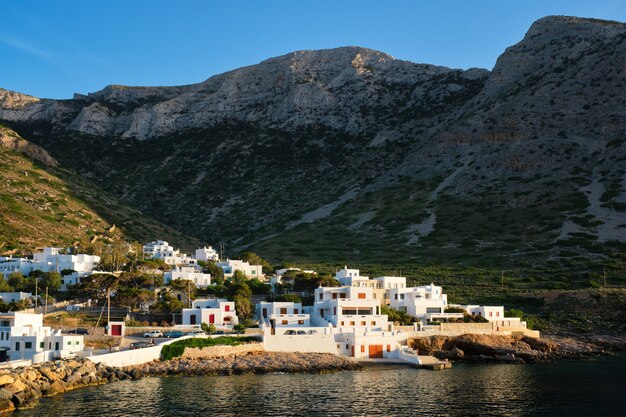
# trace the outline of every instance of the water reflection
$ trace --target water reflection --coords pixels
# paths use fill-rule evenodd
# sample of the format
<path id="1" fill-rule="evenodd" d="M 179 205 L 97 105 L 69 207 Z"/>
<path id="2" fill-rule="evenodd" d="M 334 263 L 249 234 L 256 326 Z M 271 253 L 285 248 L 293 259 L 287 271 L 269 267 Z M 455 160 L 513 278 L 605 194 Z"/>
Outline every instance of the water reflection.
<path id="1" fill-rule="evenodd" d="M 583 416 L 600 415 L 615 416 L 626 415 L 623 393 L 626 387 L 626 357 L 590 362 L 572 362 L 542 365 L 455 365 L 454 369 L 436 372 L 396 366 L 373 367 L 365 371 L 322 375 L 277 375 L 173 378 L 148 378 L 137 381 L 127 381 L 72 392 L 62 396 L 43 400 L 38 408 L 17 412 L 17 416 L 57 416 L 62 414 L 72 416 L 187 416 L 210 415 L 231 416 L 284 415 L 334 416 L 374 415 L 475 416 Z"/>

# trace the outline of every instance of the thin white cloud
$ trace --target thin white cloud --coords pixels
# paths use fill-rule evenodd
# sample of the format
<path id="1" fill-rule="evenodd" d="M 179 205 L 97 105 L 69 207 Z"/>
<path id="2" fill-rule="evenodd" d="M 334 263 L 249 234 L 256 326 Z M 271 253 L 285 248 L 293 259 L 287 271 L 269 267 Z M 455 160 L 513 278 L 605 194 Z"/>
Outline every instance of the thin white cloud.
<path id="1" fill-rule="evenodd" d="M 20 50 L 31 55 L 36 57 L 40 59 L 48 61 L 54 58 L 54 54 L 43 50 L 36 47 L 15 39 L 5 38 L 0 38 L 0 42 Z"/>

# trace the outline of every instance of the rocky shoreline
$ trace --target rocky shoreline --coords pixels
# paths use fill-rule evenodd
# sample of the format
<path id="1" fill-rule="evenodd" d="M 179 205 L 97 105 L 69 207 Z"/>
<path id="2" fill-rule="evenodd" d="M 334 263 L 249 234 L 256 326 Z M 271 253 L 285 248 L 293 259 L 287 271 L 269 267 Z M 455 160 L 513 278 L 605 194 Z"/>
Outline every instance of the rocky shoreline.
<path id="1" fill-rule="evenodd" d="M 574 337 L 550 335 L 540 338 L 467 334 L 454 337 L 442 336 L 434 336 L 411 339 L 409 345 L 421 354 L 434 356 L 440 359 L 446 359 L 457 362 L 491 362 L 524 363 L 549 362 L 565 359 L 587 359 L 598 356 L 611 356 L 617 351 L 626 351 L 626 337 L 616 336 L 602 336 Z"/>
<path id="2" fill-rule="evenodd" d="M 95 364 L 88 359 L 81 360 L 70 360 L 49 362 L 11 370 L 7 369 L 0 370 L 0 414 L 5 414 L 13 411 L 17 408 L 26 408 L 34 406 L 40 398 L 51 397 L 65 392 L 84 387 L 103 384 L 119 380 L 132 379 L 130 375 L 121 370 L 100 364 Z"/>
<path id="3" fill-rule="evenodd" d="M 347 358 L 331 354 L 321 353 L 301 353 L 253 352 L 240 355 L 234 355 L 217 358 L 179 358 L 166 361 L 155 361 L 122 369 L 134 378 L 146 376 L 156 376 L 160 377 L 167 376 L 222 375 L 262 374 L 275 373 L 329 373 L 343 371 L 353 371 L 362 369 L 362 365 Z"/>

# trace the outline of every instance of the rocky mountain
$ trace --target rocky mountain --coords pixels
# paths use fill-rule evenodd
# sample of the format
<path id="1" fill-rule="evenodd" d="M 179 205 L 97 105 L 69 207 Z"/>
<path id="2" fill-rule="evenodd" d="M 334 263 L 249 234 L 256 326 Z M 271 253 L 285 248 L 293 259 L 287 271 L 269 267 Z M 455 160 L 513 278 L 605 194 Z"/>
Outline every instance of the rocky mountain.
<path id="1" fill-rule="evenodd" d="M 358 47 L 296 52 L 213 77 L 199 84 L 175 87 L 140 87 L 110 86 L 98 92 L 65 100 L 46 100 L 0 89 L 0 120 L 48 152 L 64 166 L 129 205 L 187 234 L 208 242 L 224 241 L 231 250 L 250 248 L 273 259 L 447 262 L 496 265 L 534 265 L 578 268 L 592 258 L 604 259 L 626 251 L 626 89 L 626 27 L 625 23 L 553 15 L 535 22 L 522 41 L 504 51 L 491 71 L 480 69 L 461 70 L 401 61 L 383 53 Z"/>

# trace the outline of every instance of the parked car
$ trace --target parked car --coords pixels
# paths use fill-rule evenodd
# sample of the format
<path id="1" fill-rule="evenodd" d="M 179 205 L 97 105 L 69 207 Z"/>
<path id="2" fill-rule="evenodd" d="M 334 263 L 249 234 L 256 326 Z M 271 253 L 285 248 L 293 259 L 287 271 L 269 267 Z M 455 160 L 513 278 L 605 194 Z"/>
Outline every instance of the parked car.
<path id="1" fill-rule="evenodd" d="M 299 335 L 305 335 L 308 333 L 304 330 L 298 330 L 297 333 Z"/>
<path id="2" fill-rule="evenodd" d="M 130 348 L 131 350 L 145 348 L 154 346 L 154 343 L 153 343 L 146 341 L 141 341 L 137 342 L 134 342 L 130 344 Z"/>
<path id="3" fill-rule="evenodd" d="M 181 331 L 171 331 L 163 333 L 163 337 L 168 338 L 178 338 L 183 336 L 185 334 Z"/>
<path id="4" fill-rule="evenodd" d="M 226 333 L 222 330 L 218 330 L 212 333 L 215 335 L 223 335 Z"/>
<path id="5" fill-rule="evenodd" d="M 84 328 L 78 328 L 67 331 L 69 334 L 88 335 L 89 333 L 88 329 Z"/>
<path id="6" fill-rule="evenodd" d="M 284 335 L 295 335 L 298 333 L 294 330 L 289 330 L 285 331 Z"/>
<path id="7" fill-rule="evenodd" d="M 306 333 L 309 335 L 312 335 L 317 334 L 317 330 L 310 330 Z"/>
<path id="8" fill-rule="evenodd" d="M 55 359 L 75 359 L 77 358 L 77 354 L 75 352 L 65 351 L 58 351 L 53 355 Z"/>
<path id="9" fill-rule="evenodd" d="M 164 337 L 163 332 L 162 332 L 158 330 L 155 330 L 151 331 L 144 333 L 144 337 L 148 338 L 153 338 Z"/>

